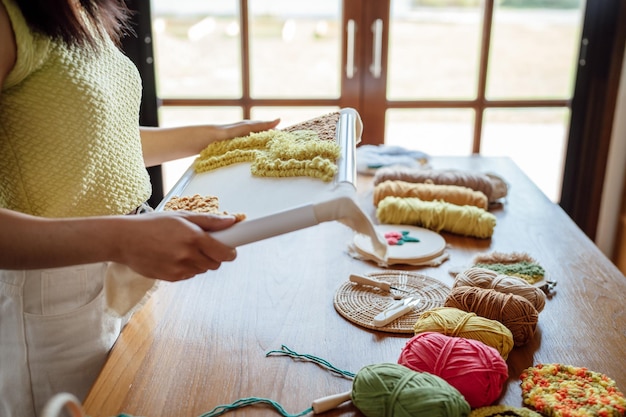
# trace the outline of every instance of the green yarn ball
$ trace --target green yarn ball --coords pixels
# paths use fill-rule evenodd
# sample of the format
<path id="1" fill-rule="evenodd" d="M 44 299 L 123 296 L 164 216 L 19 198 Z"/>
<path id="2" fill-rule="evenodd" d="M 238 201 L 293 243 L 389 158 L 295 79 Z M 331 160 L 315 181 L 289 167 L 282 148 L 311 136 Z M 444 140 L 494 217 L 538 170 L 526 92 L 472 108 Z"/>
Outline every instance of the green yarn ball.
<path id="1" fill-rule="evenodd" d="M 458 390 L 441 378 L 426 372 L 416 372 L 402 365 L 391 363 L 382 363 L 366 366 L 357 373 L 353 382 L 352 395 L 352 402 L 360 411 L 368 417 L 467 417 L 472 409 Z"/>

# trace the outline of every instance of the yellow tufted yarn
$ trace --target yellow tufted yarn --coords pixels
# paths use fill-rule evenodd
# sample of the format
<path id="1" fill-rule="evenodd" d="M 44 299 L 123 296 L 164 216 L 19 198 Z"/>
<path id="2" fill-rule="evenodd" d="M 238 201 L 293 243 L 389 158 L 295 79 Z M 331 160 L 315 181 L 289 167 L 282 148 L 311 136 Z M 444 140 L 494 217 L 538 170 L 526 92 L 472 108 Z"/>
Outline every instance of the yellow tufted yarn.
<path id="1" fill-rule="evenodd" d="M 464 186 L 450 185 L 443 185 L 428 183 L 414 183 L 398 180 L 388 180 L 376 185 L 374 189 L 374 205 L 377 206 L 381 200 L 388 196 L 403 197 L 415 197 L 425 201 L 441 200 L 452 204 L 461 205 L 472 205 L 486 210 L 488 207 L 488 200 L 484 193 L 476 191 Z"/>
<path id="2" fill-rule="evenodd" d="M 377 218 L 381 223 L 414 225 L 430 229 L 438 232 L 443 230 L 452 233 L 480 238 L 488 238 L 492 236 L 496 221 L 496 217 L 487 211 L 473 206 L 460 206 L 440 201 L 423 201 L 417 198 L 405 198 L 389 196 L 380 201 L 376 213 Z"/>
<path id="3" fill-rule="evenodd" d="M 199 173 L 205 172 L 236 163 L 245 162 L 251 162 L 251 173 L 256 176 L 265 177 L 284 177 L 307 176 L 320 179 L 327 182 L 331 181 L 337 171 L 336 160 L 340 155 L 340 147 L 335 141 L 323 140 L 313 131 L 303 130 L 289 132 L 270 130 L 224 141 L 216 142 L 207 146 L 200 154 L 194 163 L 194 170 Z"/>
<path id="4" fill-rule="evenodd" d="M 523 297 L 533 304 L 538 313 L 542 311 L 545 305 L 546 294 L 540 289 L 530 284 L 526 281 L 520 278 L 500 274 L 489 269 L 474 267 L 457 274 L 454 282 L 453 287 L 466 286 L 470 286 L 495 290 L 504 293 L 512 293 Z"/>
<path id="5" fill-rule="evenodd" d="M 426 332 L 437 332 L 448 336 L 459 337 L 477 340 L 497 350 L 505 361 L 514 345 L 512 333 L 508 328 L 498 321 L 482 317 L 474 313 L 451 307 L 440 307 L 423 312 L 414 325 L 415 334 Z"/>

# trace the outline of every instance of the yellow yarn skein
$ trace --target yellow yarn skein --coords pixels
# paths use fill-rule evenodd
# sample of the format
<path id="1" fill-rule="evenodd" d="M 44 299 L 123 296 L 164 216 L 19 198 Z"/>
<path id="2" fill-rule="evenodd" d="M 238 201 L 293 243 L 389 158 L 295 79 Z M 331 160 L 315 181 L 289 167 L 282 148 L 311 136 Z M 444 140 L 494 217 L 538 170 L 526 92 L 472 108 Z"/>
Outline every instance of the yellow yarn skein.
<path id="1" fill-rule="evenodd" d="M 452 233 L 480 238 L 488 238 L 492 236 L 497 217 L 483 209 L 468 205 L 460 206 L 440 201 L 423 201 L 417 198 L 405 198 L 389 196 L 380 201 L 376 213 L 377 219 L 382 223 L 415 225 L 439 232 L 443 230 Z"/>
<path id="2" fill-rule="evenodd" d="M 497 350 L 500 354 L 505 361 L 514 345 L 513 335 L 509 329 L 498 321 L 486 318 L 478 315 L 472 312 L 467 312 L 457 308 L 451 307 L 438 307 L 422 313 L 414 325 L 415 334 L 426 332 L 437 332 L 448 336 L 472 339 L 479 341 Z"/>
<path id="3" fill-rule="evenodd" d="M 495 290 L 499 292 L 516 294 L 523 297 L 533 304 L 537 312 L 541 312 L 545 305 L 546 295 L 541 289 L 530 284 L 526 281 L 520 278 L 501 274 L 491 270 L 483 268 L 474 267 L 457 274 L 452 288 L 463 286 L 469 286 Z"/>
<path id="4" fill-rule="evenodd" d="M 450 185 L 427 183 L 414 183 L 398 180 L 388 180 L 376 185 L 374 189 L 374 205 L 377 206 L 381 200 L 388 196 L 403 197 L 415 197 L 425 201 L 430 201 L 441 200 L 452 204 L 461 205 L 472 205 L 484 209 L 488 209 L 488 200 L 486 196 L 483 192 L 474 190 L 466 186 Z"/>

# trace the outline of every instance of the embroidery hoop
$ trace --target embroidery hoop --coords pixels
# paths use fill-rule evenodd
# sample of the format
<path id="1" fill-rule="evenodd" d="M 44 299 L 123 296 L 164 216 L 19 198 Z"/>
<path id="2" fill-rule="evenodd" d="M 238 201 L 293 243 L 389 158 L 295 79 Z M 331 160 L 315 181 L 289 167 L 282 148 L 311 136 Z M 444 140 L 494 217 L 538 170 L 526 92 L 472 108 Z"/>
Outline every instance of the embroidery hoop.
<path id="1" fill-rule="evenodd" d="M 401 245 L 390 245 L 387 250 L 387 259 L 383 261 L 376 253 L 370 240 L 365 235 L 355 235 L 353 242 L 355 251 L 365 259 L 379 263 L 383 262 L 387 265 L 395 265 L 399 264 L 412 265 L 418 265 L 426 263 L 440 257 L 444 252 L 446 248 L 446 241 L 440 234 L 428 229 L 410 225 L 398 225 L 382 224 L 373 226 L 381 236 L 388 232 L 403 231 L 408 231 L 410 236 L 419 239 L 421 242 L 408 242 Z"/>

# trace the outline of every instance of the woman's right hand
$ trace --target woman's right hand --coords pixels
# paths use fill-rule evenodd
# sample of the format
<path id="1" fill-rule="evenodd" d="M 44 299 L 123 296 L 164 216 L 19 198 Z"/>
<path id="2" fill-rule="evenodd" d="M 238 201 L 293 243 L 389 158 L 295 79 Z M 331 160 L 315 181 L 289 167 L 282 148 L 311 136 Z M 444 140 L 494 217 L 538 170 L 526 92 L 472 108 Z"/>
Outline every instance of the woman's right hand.
<path id="1" fill-rule="evenodd" d="M 234 216 L 228 216 L 178 211 L 143 214 L 125 219 L 127 224 L 119 240 L 119 251 L 116 255 L 116 261 L 127 265 L 137 272 L 148 277 L 170 281 L 176 281 L 190 278 L 200 273 L 219 268 L 222 262 L 231 261 L 236 258 L 236 250 L 214 239 L 209 232 L 226 229 L 236 222 Z"/>

